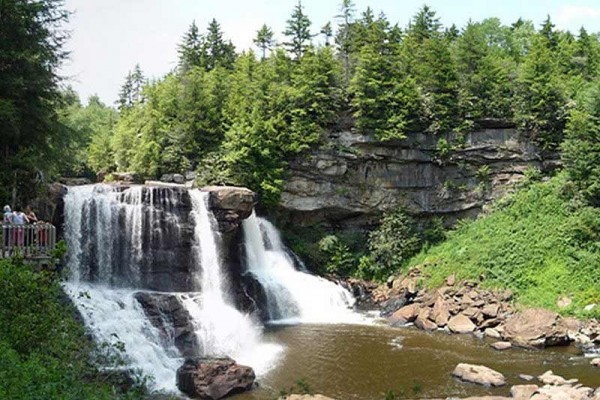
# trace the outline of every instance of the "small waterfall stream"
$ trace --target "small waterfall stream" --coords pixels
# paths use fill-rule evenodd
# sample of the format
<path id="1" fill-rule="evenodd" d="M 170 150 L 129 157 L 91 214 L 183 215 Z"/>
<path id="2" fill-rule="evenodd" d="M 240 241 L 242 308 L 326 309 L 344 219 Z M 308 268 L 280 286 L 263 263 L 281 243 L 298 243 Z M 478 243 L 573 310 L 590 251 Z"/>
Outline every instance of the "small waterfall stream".
<path id="1" fill-rule="evenodd" d="M 265 289 L 267 300 L 269 316 L 272 323 L 355 323 L 364 322 L 363 318 L 351 310 L 355 301 L 351 294 L 344 288 L 328 280 L 297 270 L 294 265 L 294 259 L 285 249 L 277 229 L 268 221 L 253 214 L 243 222 L 245 240 L 245 247 L 248 260 L 248 271 L 254 275 Z"/>
<path id="2" fill-rule="evenodd" d="M 196 332 L 199 337 L 204 349 L 205 355 L 214 356 L 229 356 L 244 364 L 251 365 L 259 374 L 269 369 L 272 365 L 277 354 L 280 350 L 280 346 L 261 343 L 262 327 L 248 315 L 242 313 L 233 306 L 223 280 L 223 273 L 216 242 L 214 224 L 207 206 L 208 200 L 208 194 L 197 190 L 190 190 L 190 195 L 193 206 L 192 216 L 195 221 L 195 234 L 196 241 L 194 254 L 202 267 L 201 280 L 201 290 L 198 295 L 183 296 L 185 306 L 196 323 Z"/>

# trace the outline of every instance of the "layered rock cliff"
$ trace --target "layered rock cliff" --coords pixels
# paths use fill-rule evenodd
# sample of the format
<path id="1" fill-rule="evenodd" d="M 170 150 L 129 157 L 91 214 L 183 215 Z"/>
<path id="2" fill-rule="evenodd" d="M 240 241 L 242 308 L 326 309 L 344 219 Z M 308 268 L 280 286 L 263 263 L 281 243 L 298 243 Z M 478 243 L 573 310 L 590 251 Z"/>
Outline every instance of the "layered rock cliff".
<path id="1" fill-rule="evenodd" d="M 478 214 L 488 202 L 514 187 L 515 182 L 523 178 L 525 171 L 531 167 L 544 171 L 554 169 L 559 162 L 556 154 L 545 154 L 528 138 L 511 126 L 497 126 L 476 131 L 461 138 L 455 135 L 410 134 L 404 141 L 379 142 L 370 136 L 348 131 L 331 134 L 327 145 L 291 162 L 291 173 L 281 199 L 279 214 L 293 224 L 308 225 L 319 222 L 336 229 L 361 229 L 375 224 L 383 210 L 401 204 L 412 214 L 419 216 L 443 216 L 449 224 L 459 218 L 472 217 Z"/>

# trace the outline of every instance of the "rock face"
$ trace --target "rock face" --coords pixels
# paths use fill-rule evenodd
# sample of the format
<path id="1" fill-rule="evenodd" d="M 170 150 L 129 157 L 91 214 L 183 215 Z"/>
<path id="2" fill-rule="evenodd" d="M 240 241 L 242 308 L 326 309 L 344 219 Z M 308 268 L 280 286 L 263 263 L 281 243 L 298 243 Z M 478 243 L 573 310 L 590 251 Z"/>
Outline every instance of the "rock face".
<path id="1" fill-rule="evenodd" d="M 567 328 L 560 318 L 556 313 L 542 309 L 529 309 L 525 311 L 517 314 L 508 320 L 504 326 L 503 338 L 523 347 L 540 348 L 548 346 L 567 344 L 570 342 Z"/>
<path id="2" fill-rule="evenodd" d="M 255 374 L 251 367 L 238 365 L 235 361 L 229 358 L 205 359 L 207 358 L 196 358 L 194 359 L 186 359 L 185 363 L 177 370 L 177 387 L 184 393 L 193 398 L 206 399 L 214 400 L 223 398 L 229 395 L 249 390 L 254 386 Z"/>
<path id="3" fill-rule="evenodd" d="M 502 374 L 487 367 L 483 366 L 462 363 L 457 365 L 452 374 L 457 377 L 465 381 L 486 386 L 502 386 L 506 384 L 505 378 Z"/>
<path id="4" fill-rule="evenodd" d="M 135 297 L 142 307 L 146 316 L 155 328 L 159 331 L 162 341 L 163 347 L 168 348 L 173 344 L 178 349 L 182 357 L 198 357 L 202 352 L 202 347 L 195 333 L 191 317 L 176 295 L 165 293 L 137 292 Z"/>
<path id="5" fill-rule="evenodd" d="M 239 187 L 217 186 L 208 186 L 201 189 L 202 191 L 209 192 L 210 196 L 209 205 L 219 223 L 219 228 L 221 232 L 231 232 L 239 227 L 242 220 L 248 218 L 252 213 L 256 199 L 255 193 L 246 188 Z"/>
<path id="6" fill-rule="evenodd" d="M 292 224 L 309 224 L 323 221 L 331 226 L 351 230 L 362 229 L 377 221 L 381 211 L 399 203 L 403 204 L 409 212 L 420 215 L 442 215 L 453 218 L 462 218 L 476 215 L 488 201 L 503 193 L 515 182 L 521 179 L 528 166 L 547 170 L 555 166 L 557 157 L 552 156 L 547 159 L 541 156 L 541 151 L 515 129 L 505 126 L 479 130 L 467 135 L 462 146 L 458 146 L 449 159 L 441 159 L 438 150 L 438 139 L 444 139 L 451 143 L 457 143 L 458 139 L 452 135 L 410 134 L 407 139 L 400 141 L 379 142 L 372 137 L 347 131 L 330 134 L 328 146 L 291 162 L 291 177 L 287 182 L 282 197 L 280 211 Z M 489 167 L 482 170 L 482 164 Z"/>

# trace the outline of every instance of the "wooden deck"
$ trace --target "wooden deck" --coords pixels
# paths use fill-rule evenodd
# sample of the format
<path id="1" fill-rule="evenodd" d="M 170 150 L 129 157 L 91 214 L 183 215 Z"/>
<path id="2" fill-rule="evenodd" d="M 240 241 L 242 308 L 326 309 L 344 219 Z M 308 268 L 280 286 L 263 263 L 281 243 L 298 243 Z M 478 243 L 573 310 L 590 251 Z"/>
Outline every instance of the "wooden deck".
<path id="1" fill-rule="evenodd" d="M 0 225 L 0 258 L 21 257 L 36 262 L 41 262 L 50 260 L 52 252 L 56 246 L 56 229 L 53 225 L 45 223 L 24 225 L 4 224 Z"/>

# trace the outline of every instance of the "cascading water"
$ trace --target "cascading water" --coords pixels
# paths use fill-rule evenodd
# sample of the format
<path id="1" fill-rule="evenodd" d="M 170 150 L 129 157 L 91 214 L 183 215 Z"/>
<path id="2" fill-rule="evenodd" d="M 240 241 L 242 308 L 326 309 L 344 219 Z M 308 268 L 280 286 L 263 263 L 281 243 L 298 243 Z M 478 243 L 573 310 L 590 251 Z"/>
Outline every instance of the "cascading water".
<path id="1" fill-rule="evenodd" d="M 231 356 L 242 364 L 251 365 L 259 375 L 271 367 L 280 347 L 274 344 L 261 343 L 262 327 L 248 315 L 243 314 L 232 305 L 225 287 L 213 226 L 213 222 L 207 206 L 209 195 L 198 190 L 191 190 L 190 195 L 193 206 L 192 216 L 195 221 L 196 238 L 195 255 L 202 267 L 200 279 L 201 283 L 201 293 L 191 296 L 184 296 L 184 304 L 196 323 L 197 333 L 204 348 L 204 356 Z"/>
<path id="2" fill-rule="evenodd" d="M 154 377 L 153 389 L 177 392 L 175 374 L 183 359 L 182 354 L 200 356 L 231 356 L 240 363 L 252 366 L 259 375 L 275 365 L 274 361 L 282 346 L 262 342 L 262 326 L 252 318 L 236 309 L 229 294 L 229 283 L 224 278 L 212 216 L 207 207 L 208 193 L 180 188 L 127 187 L 103 185 L 70 187 L 65 199 L 65 238 L 69 247 L 68 266 L 71 276 L 64 286 L 97 341 L 124 345 L 127 367 Z M 190 338 L 181 337 L 188 329 L 197 340 L 199 346 L 189 345 Z"/>
<path id="3" fill-rule="evenodd" d="M 65 198 L 65 238 L 69 247 L 68 265 L 72 278 L 63 286 L 80 312 L 86 324 L 98 342 L 125 347 L 124 358 L 130 368 L 154 377 L 153 389 L 176 392 L 175 374 L 182 361 L 173 339 L 153 326 L 135 296 L 140 292 L 132 289 L 142 283 L 142 252 L 144 215 L 153 204 L 143 205 L 143 187 L 135 187 L 121 191 L 115 187 L 99 185 L 70 188 Z"/>
<path id="4" fill-rule="evenodd" d="M 365 319 L 352 311 L 352 307 L 355 301 L 351 294 L 345 289 L 334 283 L 319 277 L 297 270 L 294 266 L 294 261 L 283 245 L 279 234 L 274 226 L 268 221 L 257 217 L 253 214 L 243 224 L 248 267 L 248 271 L 258 280 L 265 291 L 268 310 L 271 322 L 292 323 L 362 323 Z"/>

